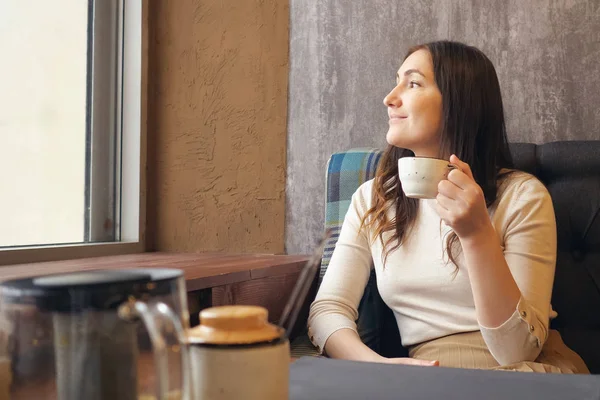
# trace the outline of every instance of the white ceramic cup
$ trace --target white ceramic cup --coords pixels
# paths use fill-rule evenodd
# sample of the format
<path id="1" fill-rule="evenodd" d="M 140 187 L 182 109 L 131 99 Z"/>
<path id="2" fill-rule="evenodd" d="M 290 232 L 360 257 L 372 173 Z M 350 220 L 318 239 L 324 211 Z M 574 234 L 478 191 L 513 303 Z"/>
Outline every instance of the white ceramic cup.
<path id="1" fill-rule="evenodd" d="M 457 167 L 446 160 L 424 157 L 403 157 L 398 160 L 399 179 L 400 179 L 403 191 L 407 197 L 411 198 L 426 199 L 432 199 L 436 197 L 438 193 L 438 185 L 440 181 L 447 178 L 449 172 L 453 169 Z"/>

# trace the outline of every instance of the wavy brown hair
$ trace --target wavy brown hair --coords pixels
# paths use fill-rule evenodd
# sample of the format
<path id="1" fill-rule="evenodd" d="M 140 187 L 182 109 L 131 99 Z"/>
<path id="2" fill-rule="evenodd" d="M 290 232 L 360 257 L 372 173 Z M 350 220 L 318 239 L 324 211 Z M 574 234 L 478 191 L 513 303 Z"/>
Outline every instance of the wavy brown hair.
<path id="1" fill-rule="evenodd" d="M 432 58 L 435 81 L 442 95 L 442 123 L 439 147 L 440 151 L 439 158 L 454 154 L 470 166 L 475 180 L 482 189 L 488 207 L 496 201 L 498 183 L 501 178 L 500 169 L 513 167 L 507 140 L 501 92 L 496 72 L 491 61 L 477 48 L 456 42 L 438 41 L 413 47 L 407 52 L 405 59 L 417 50 L 427 50 Z M 414 155 L 413 151 L 389 145 L 383 155 L 376 172 L 372 196 L 372 206 L 363 217 L 360 226 L 374 230 L 374 238 L 380 239 L 384 250 L 384 265 L 390 252 L 396 249 L 403 243 L 414 224 L 419 206 L 418 200 L 404 195 L 398 176 L 398 159 Z M 446 238 L 446 252 L 449 260 L 457 266 L 456 259 L 460 246 L 457 235 L 452 231 Z M 395 208 L 395 217 L 391 220 L 386 212 Z M 384 242 L 383 234 L 387 232 L 392 232 Z"/>

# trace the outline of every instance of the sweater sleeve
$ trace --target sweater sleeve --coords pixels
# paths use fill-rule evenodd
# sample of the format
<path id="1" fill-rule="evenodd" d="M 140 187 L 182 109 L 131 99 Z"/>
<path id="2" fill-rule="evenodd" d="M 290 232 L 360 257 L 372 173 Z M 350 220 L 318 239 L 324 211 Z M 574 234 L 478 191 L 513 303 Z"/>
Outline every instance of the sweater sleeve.
<path id="1" fill-rule="evenodd" d="M 555 270 L 557 242 L 556 222 L 551 197 L 541 182 L 532 177 L 516 185 L 512 195 L 504 196 L 499 206 L 505 214 L 502 218 L 504 222 L 503 238 L 504 246 L 504 256 L 515 281 L 521 292 L 521 297 L 513 314 L 501 325 L 493 328 L 480 326 L 483 337 L 492 355 L 502 365 L 535 360 L 539 354 L 548 336 L 551 307 L 550 303 Z"/>
<path id="2" fill-rule="evenodd" d="M 371 186 L 371 180 L 361 186 L 353 196 L 342 226 L 338 241 L 316 297 L 310 308 L 308 327 L 309 338 L 322 354 L 327 339 L 336 331 L 342 329 L 350 329 L 357 331 L 356 322 L 358 315 L 357 308 L 369 278 L 372 260 L 368 238 L 365 229 L 359 230 L 361 219 L 367 210 L 366 196 L 370 196 Z"/>

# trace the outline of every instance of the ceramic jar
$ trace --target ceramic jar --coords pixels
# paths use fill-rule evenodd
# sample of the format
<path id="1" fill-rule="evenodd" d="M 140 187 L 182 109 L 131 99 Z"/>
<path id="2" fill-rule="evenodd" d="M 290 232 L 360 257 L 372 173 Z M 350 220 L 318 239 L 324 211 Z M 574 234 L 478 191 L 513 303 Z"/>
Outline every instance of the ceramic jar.
<path id="1" fill-rule="evenodd" d="M 265 308 L 256 306 L 224 306 L 205 309 L 200 312 L 200 325 L 188 331 L 188 339 L 191 361 L 191 376 L 193 395 L 192 400 L 280 400 L 288 399 L 290 353 L 289 344 L 283 329 L 268 322 L 268 313 Z"/>

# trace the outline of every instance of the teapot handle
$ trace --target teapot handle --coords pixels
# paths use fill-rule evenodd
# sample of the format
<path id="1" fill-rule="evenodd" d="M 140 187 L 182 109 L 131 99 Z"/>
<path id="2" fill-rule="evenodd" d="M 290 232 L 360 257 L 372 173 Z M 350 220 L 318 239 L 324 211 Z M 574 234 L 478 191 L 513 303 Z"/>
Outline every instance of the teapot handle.
<path id="1" fill-rule="evenodd" d="M 122 304 L 119 308 L 119 316 L 124 319 L 129 320 L 136 318 L 141 318 L 148 332 L 153 347 L 155 367 L 157 372 L 156 393 L 158 400 L 167 400 L 169 384 L 168 379 L 168 355 L 164 337 L 155 321 L 159 318 L 166 318 L 173 326 L 180 349 L 181 357 L 182 387 L 182 399 L 189 399 L 191 391 L 190 382 L 190 359 L 188 347 L 186 346 L 185 333 L 182 325 L 179 319 L 167 304 L 160 302 L 154 303 L 150 306 L 145 302 L 137 300 L 133 300 Z"/>

